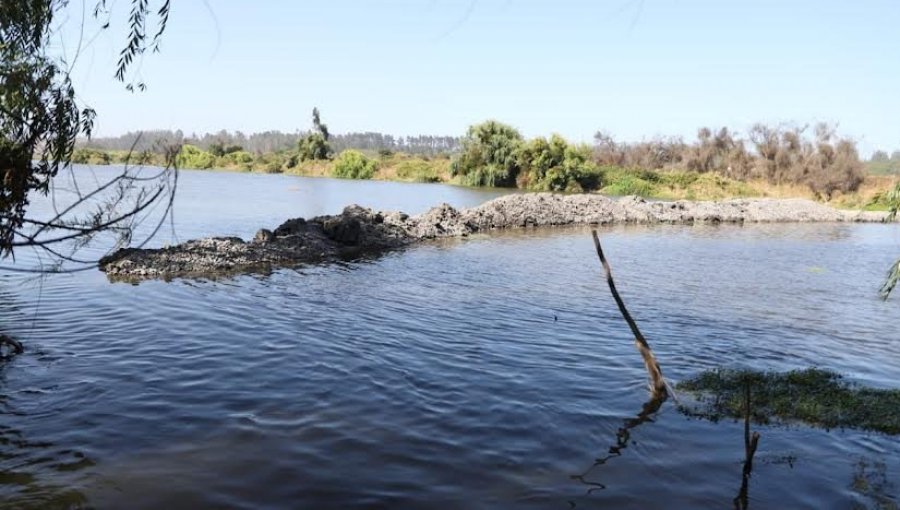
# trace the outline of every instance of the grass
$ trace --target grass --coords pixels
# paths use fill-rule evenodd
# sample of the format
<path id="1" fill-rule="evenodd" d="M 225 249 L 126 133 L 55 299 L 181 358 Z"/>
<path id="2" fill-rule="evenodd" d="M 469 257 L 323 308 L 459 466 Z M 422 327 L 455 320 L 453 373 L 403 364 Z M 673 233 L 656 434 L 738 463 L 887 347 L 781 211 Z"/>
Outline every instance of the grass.
<path id="1" fill-rule="evenodd" d="M 862 387 L 845 381 L 839 373 L 816 368 L 781 373 L 723 369 L 707 371 L 677 385 L 678 390 L 698 396 L 698 407 L 681 406 L 683 413 L 716 421 L 722 418 L 743 418 L 745 385 L 749 383 L 751 388 L 751 418 L 758 423 L 783 422 L 799 422 L 828 429 L 837 428 L 852 428 L 875 431 L 893 435 L 900 434 L 900 390 L 887 390 Z"/>

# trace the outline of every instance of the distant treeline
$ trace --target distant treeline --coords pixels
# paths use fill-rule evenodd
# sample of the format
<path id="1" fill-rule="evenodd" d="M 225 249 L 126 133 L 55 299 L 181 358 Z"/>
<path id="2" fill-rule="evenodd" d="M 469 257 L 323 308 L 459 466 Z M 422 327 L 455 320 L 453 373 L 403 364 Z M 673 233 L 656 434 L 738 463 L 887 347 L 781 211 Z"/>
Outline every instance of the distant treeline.
<path id="1" fill-rule="evenodd" d="M 760 124 L 753 125 L 744 138 L 724 127 L 718 129 L 700 128 L 695 142 L 689 143 L 680 138 L 657 139 L 638 143 L 618 143 L 608 134 L 600 132 L 595 135 L 594 159 L 598 164 L 661 170 L 685 170 L 703 173 L 712 172 L 738 180 L 764 180 L 771 184 L 791 184 L 808 186 L 814 193 L 829 197 L 836 191 L 849 192 L 856 191 L 865 178 L 865 166 L 858 153 L 855 140 L 837 135 L 835 127 L 822 123 L 811 128 L 807 126 L 772 126 Z"/>
<path id="2" fill-rule="evenodd" d="M 867 170 L 871 173 L 877 175 L 896 175 L 900 174 L 900 151 L 893 151 L 889 156 L 886 151 L 879 150 L 874 152 L 867 164 Z"/>
<path id="3" fill-rule="evenodd" d="M 309 132 L 284 133 L 279 131 L 267 131 L 248 135 L 239 131 L 233 133 L 225 130 L 213 133 L 185 135 L 181 130 L 149 130 L 141 132 L 129 132 L 121 136 L 97 138 L 82 141 L 77 145 L 84 148 L 111 151 L 127 151 L 133 148 L 135 152 L 158 152 L 166 145 L 193 145 L 208 151 L 215 146 L 233 146 L 254 154 L 271 153 L 295 149 L 299 139 L 308 136 Z M 335 152 L 351 149 L 376 152 L 381 151 L 402 152 L 415 155 L 426 155 L 430 156 L 453 153 L 459 149 L 460 137 L 423 135 L 411 136 L 396 136 L 374 132 L 330 134 L 329 143 Z"/>
<path id="4" fill-rule="evenodd" d="M 478 186 L 501 186 L 558 191 L 585 191 L 608 188 L 611 176 L 624 175 L 629 181 L 614 191 L 641 193 L 659 182 L 656 176 L 679 180 L 677 173 L 689 172 L 691 176 L 712 174 L 740 182 L 759 181 L 774 185 L 795 185 L 807 187 L 816 195 L 829 200 L 835 193 L 855 193 L 866 177 L 866 170 L 889 173 L 900 167 L 900 150 L 890 156 L 879 150 L 870 162 L 861 161 L 854 140 L 837 134 L 835 127 L 822 123 L 812 126 L 755 124 L 742 136 L 724 127 L 716 129 L 701 127 L 693 141 L 679 137 L 659 138 L 638 142 L 619 142 L 605 132 L 596 133 L 593 145 L 572 144 L 557 135 L 526 140 L 516 128 L 493 120 L 472 126 L 463 137 L 421 136 L 396 137 L 374 132 L 333 135 L 321 120 L 318 110 L 313 110 L 313 128 L 308 132 L 288 133 L 270 131 L 248 135 L 227 131 L 187 137 L 180 131 L 150 131 L 85 141 L 74 156 L 74 162 L 109 162 L 142 154 L 144 164 L 155 160 L 165 146 L 182 146 L 176 162 L 182 168 L 228 168 L 272 172 L 303 171 L 299 167 L 332 162 L 346 152 L 351 151 L 334 170 L 337 176 L 375 175 L 379 162 L 370 163 L 368 158 L 381 158 L 382 163 L 396 153 L 426 160 L 421 165 L 436 159 L 452 160 L 448 176 L 463 184 Z M 430 181 L 443 174 L 445 168 L 413 171 L 405 167 L 401 171 Z"/>
<path id="5" fill-rule="evenodd" d="M 837 135 L 834 127 L 822 123 L 814 127 L 753 125 L 745 139 L 727 129 L 700 128 L 695 141 L 687 142 L 681 138 L 663 138 L 635 143 L 616 142 L 608 133 L 597 132 L 593 147 L 573 145 L 555 135 L 548 139 L 541 137 L 526 141 L 516 128 L 494 121 L 472 126 L 462 141 L 461 149 L 452 166 L 453 173 L 469 185 L 510 186 L 555 190 L 588 190 L 603 186 L 605 169 L 615 168 L 636 169 L 654 172 L 632 183 L 639 187 L 652 184 L 652 176 L 669 173 L 715 174 L 738 181 L 764 181 L 773 185 L 799 185 L 808 187 L 816 195 L 829 199 L 836 193 L 856 192 L 865 177 L 865 167 L 860 158 L 853 140 Z"/>

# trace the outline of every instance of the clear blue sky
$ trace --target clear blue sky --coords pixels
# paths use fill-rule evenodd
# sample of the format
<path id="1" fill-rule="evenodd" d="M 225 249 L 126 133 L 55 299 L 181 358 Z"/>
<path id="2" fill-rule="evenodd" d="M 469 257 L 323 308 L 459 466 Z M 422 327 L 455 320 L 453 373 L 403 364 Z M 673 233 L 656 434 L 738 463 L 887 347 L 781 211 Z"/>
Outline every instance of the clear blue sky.
<path id="1" fill-rule="evenodd" d="M 656 135 L 681 135 L 693 138 L 698 126 L 729 126 L 744 132 L 754 122 L 836 122 L 842 132 L 856 137 L 864 154 L 875 148 L 900 149 L 900 1 L 758 0 L 472 0 L 338 0 L 304 1 L 174 0 L 161 54 L 146 56 L 140 70 L 149 90 L 132 95 L 111 79 L 118 50 L 124 42 L 129 1 L 117 0 L 111 28 L 84 48 L 73 76 L 84 100 L 98 110 L 97 135 L 110 135 L 138 129 L 169 128 L 198 133 L 223 129 L 253 132 L 271 129 L 290 131 L 309 128 L 310 110 L 317 105 L 333 132 L 374 131 L 396 134 L 462 134 L 469 124 L 491 118 L 511 123 L 529 137 L 557 132 L 576 141 L 589 141 L 598 129 L 608 130 L 620 140 L 638 140 Z M 61 39 L 71 54 L 79 31 L 82 1 L 73 0 Z M 89 39 L 99 26 L 89 19 L 84 32 Z"/>

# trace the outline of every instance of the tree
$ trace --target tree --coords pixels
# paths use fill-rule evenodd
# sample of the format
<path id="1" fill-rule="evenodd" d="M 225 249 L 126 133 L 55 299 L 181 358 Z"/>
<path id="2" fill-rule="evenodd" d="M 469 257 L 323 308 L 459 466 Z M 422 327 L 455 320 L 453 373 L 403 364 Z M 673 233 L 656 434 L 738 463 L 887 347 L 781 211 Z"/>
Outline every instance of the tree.
<path id="1" fill-rule="evenodd" d="M 595 189 L 600 183 L 600 171 L 591 159 L 591 148 L 571 145 L 558 134 L 553 134 L 549 141 L 541 136 L 526 143 L 519 152 L 519 164 L 521 168 L 518 180 L 525 187 L 533 189 L 555 191 L 581 191 Z"/>
<path id="2" fill-rule="evenodd" d="M 880 291 L 881 297 L 886 301 L 900 281 L 900 258 L 892 266 L 889 271 L 887 279 Z M 895 221 L 900 210 L 900 182 L 886 195 L 889 208 L 888 221 Z"/>
<path id="3" fill-rule="evenodd" d="M 79 104 L 69 73 L 74 63 L 53 55 L 51 41 L 57 16 L 67 4 L 67 0 L 18 0 L 0 4 L 0 258 L 12 256 L 16 250 L 27 247 L 39 250 L 54 262 L 50 267 L 44 266 L 36 270 L 59 270 L 64 261 L 93 266 L 97 261 L 77 258 L 73 253 L 100 233 L 110 231 L 117 235 L 115 247 L 130 244 L 134 225 L 141 220 L 141 213 L 157 200 L 174 194 L 175 174 L 168 170 L 148 176 L 129 164 L 120 175 L 89 190 L 83 190 L 75 186 L 74 195 L 49 218 L 29 217 L 28 210 L 32 196 L 53 194 L 53 179 L 64 169 L 69 169 L 77 136 L 90 136 L 95 116 L 93 109 Z M 163 0 L 156 14 L 159 20 L 157 30 L 148 38 L 147 23 L 152 14 L 150 0 L 132 0 L 129 34 L 125 48 L 121 52 L 114 76 L 130 90 L 145 88 L 144 84 L 131 81 L 128 72 L 134 58 L 148 50 L 157 51 L 168 18 L 169 0 Z M 99 20 L 108 14 L 106 0 L 98 0 L 93 15 Z"/>
<path id="4" fill-rule="evenodd" d="M 332 176 L 340 178 L 359 179 L 371 179 L 374 175 L 377 166 L 376 162 L 368 158 L 363 154 L 356 150 L 350 149 L 343 151 L 336 159 L 332 171 Z"/>
<path id="5" fill-rule="evenodd" d="M 461 152 L 453 161 L 451 165 L 452 175 L 461 177 L 465 184 L 476 186 L 515 186 L 520 167 L 518 159 L 523 142 L 523 137 L 514 127 L 492 120 L 470 126 L 461 143 Z"/>
<path id="6" fill-rule="evenodd" d="M 313 125 L 313 131 L 298 141 L 298 155 L 301 161 L 318 160 L 324 160 L 329 159 L 333 151 L 329 143 L 330 134 L 326 125 L 321 122 L 318 109 L 314 108 L 312 113 Z"/>

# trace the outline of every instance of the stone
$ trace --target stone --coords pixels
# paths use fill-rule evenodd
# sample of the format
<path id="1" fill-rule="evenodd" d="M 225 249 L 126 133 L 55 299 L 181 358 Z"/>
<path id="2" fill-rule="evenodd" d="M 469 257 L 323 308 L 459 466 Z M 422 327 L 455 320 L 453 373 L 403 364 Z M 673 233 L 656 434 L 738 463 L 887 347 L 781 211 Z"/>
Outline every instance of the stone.
<path id="1" fill-rule="evenodd" d="M 263 244 L 268 243 L 275 240 L 275 235 L 272 231 L 263 228 L 258 231 L 254 237 L 254 242 L 259 244 Z"/>
<path id="2" fill-rule="evenodd" d="M 296 264 L 323 262 L 363 254 L 376 254 L 432 239 L 466 236 L 498 229 L 525 228 L 572 225 L 647 224 L 731 224 L 773 222 L 884 222 L 885 213 L 840 211 L 812 201 L 799 199 L 747 199 L 701 202 L 682 201 L 674 202 L 648 201 L 639 197 L 614 198 L 592 194 L 516 193 L 499 197 L 475 207 L 459 210 L 447 204 L 441 204 L 424 213 L 412 216 L 401 212 L 379 212 L 356 205 L 347 206 L 339 215 L 289 219 L 273 231 L 261 229 L 250 243 L 234 237 L 200 239 L 161 249 L 123 249 L 103 258 L 98 266 L 111 277 L 129 279 L 184 277 L 236 272 Z"/>

